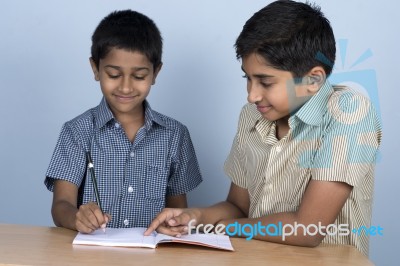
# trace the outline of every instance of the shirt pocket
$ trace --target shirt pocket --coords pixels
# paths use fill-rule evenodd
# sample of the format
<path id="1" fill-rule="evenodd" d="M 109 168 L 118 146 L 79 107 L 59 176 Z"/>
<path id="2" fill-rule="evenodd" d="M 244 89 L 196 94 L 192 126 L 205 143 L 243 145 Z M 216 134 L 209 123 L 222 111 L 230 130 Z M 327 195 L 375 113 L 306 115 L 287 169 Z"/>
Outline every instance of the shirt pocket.
<path id="1" fill-rule="evenodd" d="M 139 180 L 139 186 L 140 188 L 139 193 L 139 197 L 153 202 L 165 201 L 167 185 L 168 177 L 168 172 L 165 168 L 154 165 L 146 165 L 144 173 L 140 176 Z"/>

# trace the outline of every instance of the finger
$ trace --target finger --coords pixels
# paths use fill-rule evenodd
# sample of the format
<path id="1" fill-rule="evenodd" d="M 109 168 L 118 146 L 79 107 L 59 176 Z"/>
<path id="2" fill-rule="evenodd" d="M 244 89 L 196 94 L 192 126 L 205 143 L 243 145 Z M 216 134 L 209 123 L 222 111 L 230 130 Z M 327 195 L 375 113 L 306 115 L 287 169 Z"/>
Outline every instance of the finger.
<path id="1" fill-rule="evenodd" d="M 152 222 L 149 226 L 144 233 L 145 236 L 147 236 L 149 235 L 158 228 L 159 228 L 162 223 L 163 225 L 166 218 L 165 214 L 164 216 L 160 214 L 152 221 Z"/>
<path id="2" fill-rule="evenodd" d="M 194 217 L 193 218 L 190 212 L 185 212 L 181 214 L 168 221 L 167 220 L 168 225 L 173 226 L 178 226 L 183 225 L 187 226 L 191 221 L 191 224 L 195 225 L 196 223 L 196 221 Z"/>
<path id="3" fill-rule="evenodd" d="M 83 225 L 83 226 L 88 228 L 93 231 L 94 229 L 95 231 L 96 227 L 93 223 L 92 225 L 90 218 L 89 220 L 86 214 L 85 215 L 86 211 L 82 208 L 80 208 L 76 214 L 76 219 L 75 223 L 78 228 L 79 223 L 80 224 Z"/>
<path id="4" fill-rule="evenodd" d="M 93 229 L 88 227 L 83 223 L 79 221 L 77 221 L 76 224 L 76 230 L 82 233 L 88 234 L 93 232 L 94 231 Z"/>
<path id="5" fill-rule="evenodd" d="M 97 226 L 97 228 L 101 227 L 104 223 L 104 225 L 107 223 L 106 220 L 107 219 L 105 214 L 102 211 L 98 205 L 94 203 L 87 204 L 90 209 L 92 213 L 89 217 L 90 217 L 92 223 Z"/>
<path id="6" fill-rule="evenodd" d="M 161 225 L 165 223 L 164 222 L 171 220 L 174 216 L 176 212 L 175 213 L 174 209 L 170 209 L 166 208 L 156 216 L 156 217 L 148 227 L 146 231 L 144 233 L 145 236 L 149 235 L 154 231 Z"/>
<path id="7" fill-rule="evenodd" d="M 157 228 L 157 232 L 160 233 L 176 237 L 179 237 L 185 234 L 187 234 L 187 228 L 186 226 L 168 227 L 170 226 L 161 225 Z"/>
<path id="8" fill-rule="evenodd" d="M 170 230 L 177 233 L 178 234 L 187 234 L 188 232 L 188 227 L 184 225 L 180 226 L 178 226 L 170 227 Z"/>
<path id="9" fill-rule="evenodd" d="M 110 220 L 111 222 L 111 215 L 107 213 L 102 214 L 104 215 L 104 222 L 105 223 L 101 224 L 101 228 L 104 229 L 106 228 L 106 226 L 109 222 Z"/>
<path id="10" fill-rule="evenodd" d="M 77 215 L 78 220 L 79 220 L 88 227 L 92 229 L 93 230 L 99 229 L 101 225 L 105 223 L 104 219 L 103 214 L 97 204 L 90 202 L 90 203 L 83 205 L 80 206 Z"/>

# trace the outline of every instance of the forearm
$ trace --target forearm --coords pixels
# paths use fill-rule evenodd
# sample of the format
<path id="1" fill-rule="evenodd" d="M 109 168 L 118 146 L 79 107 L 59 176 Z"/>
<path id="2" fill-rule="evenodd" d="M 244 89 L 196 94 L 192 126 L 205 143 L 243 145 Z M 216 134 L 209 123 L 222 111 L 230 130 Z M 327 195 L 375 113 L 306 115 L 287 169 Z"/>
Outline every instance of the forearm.
<path id="1" fill-rule="evenodd" d="M 197 217 L 200 217 L 198 222 L 197 220 L 197 224 L 215 224 L 222 220 L 235 219 L 246 217 L 244 213 L 235 205 L 227 201 L 223 201 L 223 202 L 218 203 L 209 207 L 203 208 L 197 208 L 195 209 L 198 213 Z"/>
<path id="2" fill-rule="evenodd" d="M 78 230 L 76 228 L 76 214 L 79 210 L 77 208 L 66 201 L 59 201 L 55 203 L 54 203 L 52 207 L 52 214 L 53 220 L 56 226 L 63 227 L 74 230 Z"/>
<path id="3" fill-rule="evenodd" d="M 180 194 L 182 195 L 167 196 L 166 199 L 166 208 L 187 208 L 187 201 L 186 194 Z"/>

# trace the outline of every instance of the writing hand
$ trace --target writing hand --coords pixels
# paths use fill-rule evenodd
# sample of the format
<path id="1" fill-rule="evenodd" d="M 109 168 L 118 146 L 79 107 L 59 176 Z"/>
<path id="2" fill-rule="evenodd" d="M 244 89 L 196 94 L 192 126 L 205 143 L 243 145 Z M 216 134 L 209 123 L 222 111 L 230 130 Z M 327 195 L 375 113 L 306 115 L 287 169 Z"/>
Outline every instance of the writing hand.
<path id="1" fill-rule="evenodd" d="M 80 206 L 75 218 L 75 226 L 77 231 L 84 233 L 90 233 L 100 228 L 105 229 L 107 224 L 111 219 L 111 214 L 103 213 L 97 204 L 93 202 L 89 202 L 88 204 L 82 205 Z"/>

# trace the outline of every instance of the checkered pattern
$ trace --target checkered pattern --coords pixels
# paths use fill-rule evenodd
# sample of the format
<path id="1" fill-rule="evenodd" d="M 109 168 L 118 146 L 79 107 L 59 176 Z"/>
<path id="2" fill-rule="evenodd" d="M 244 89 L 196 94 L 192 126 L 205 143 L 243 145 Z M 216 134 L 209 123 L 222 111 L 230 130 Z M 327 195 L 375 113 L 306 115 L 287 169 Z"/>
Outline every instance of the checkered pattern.
<path id="1" fill-rule="evenodd" d="M 85 152 L 90 150 L 94 166 L 103 210 L 112 215 L 112 219 L 108 227 L 147 227 L 152 220 L 165 206 L 166 196 L 184 194 L 198 186 L 202 180 L 193 145 L 187 128 L 177 121 L 152 110 L 145 100 L 145 124 L 138 132 L 133 143 L 128 140 L 121 126 L 113 116 L 105 100 L 103 98 L 100 104 L 63 125 L 62 130 L 46 174 L 45 185 L 49 190 L 53 192 L 54 180 L 61 179 L 74 183 L 80 188 L 78 206 L 95 200 L 93 185 L 88 174 Z"/>

